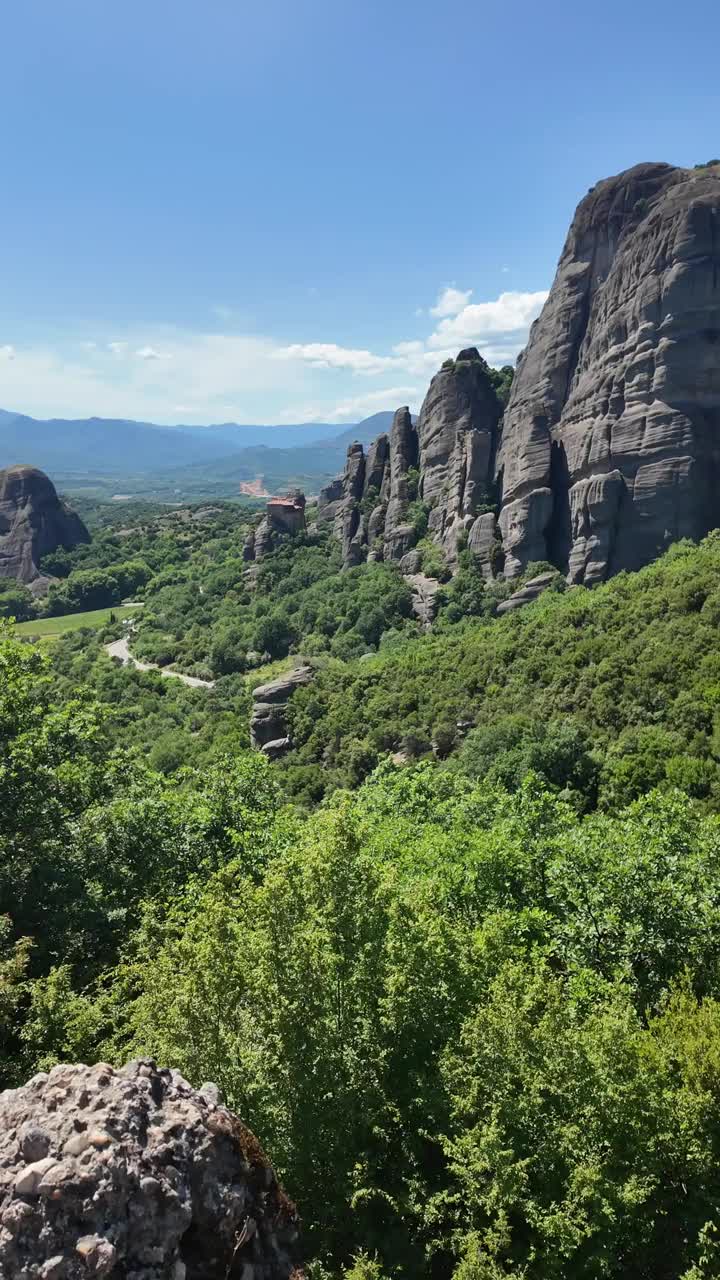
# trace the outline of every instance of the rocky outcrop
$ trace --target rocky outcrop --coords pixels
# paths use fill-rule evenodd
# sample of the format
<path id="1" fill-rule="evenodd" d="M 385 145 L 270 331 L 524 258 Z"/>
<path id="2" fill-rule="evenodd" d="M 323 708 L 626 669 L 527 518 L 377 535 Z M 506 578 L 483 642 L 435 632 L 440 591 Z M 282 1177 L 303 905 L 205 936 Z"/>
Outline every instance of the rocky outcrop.
<path id="1" fill-rule="evenodd" d="M 159 1070 L 152 1060 L 138 1060 L 117 1071 L 107 1064 L 60 1066 L 34 1077 L 25 1087 L 0 1093 L 0 1275 L 12 1280 L 85 1280 L 89 1275 L 119 1280 L 289 1280 L 297 1234 L 297 1217 L 253 1135 L 224 1107 L 214 1084 L 195 1091 L 177 1071 Z"/>
<path id="2" fill-rule="evenodd" d="M 437 612 L 437 595 L 441 586 L 438 580 L 416 572 L 405 574 L 406 580 L 412 591 L 412 612 L 425 631 L 430 628 Z"/>
<path id="3" fill-rule="evenodd" d="M 519 364 L 504 420 L 496 470 L 501 499 L 499 522 L 507 576 L 516 576 L 532 560 L 551 560 L 574 582 L 591 585 L 622 569 L 635 569 L 655 558 L 672 541 L 683 536 L 700 537 L 720 521 L 720 167 L 689 171 L 662 164 L 643 164 L 598 184 L 578 206 L 550 294 Z"/>
<path id="4" fill-rule="evenodd" d="M 250 724 L 251 748 L 261 751 L 271 758 L 277 758 L 292 746 L 288 731 L 286 714 L 289 701 L 297 688 L 309 682 L 312 677 L 312 668 L 302 665 L 280 678 L 254 688 Z"/>
<path id="5" fill-rule="evenodd" d="M 460 352 L 456 361 L 448 361 L 433 380 L 416 425 L 407 406 L 396 411 L 390 435 L 380 435 L 365 454 L 361 443 L 350 445 L 344 475 L 321 492 L 318 507 L 318 520 L 333 520 L 335 533 L 342 542 L 344 565 L 358 564 L 364 558 L 401 563 L 417 544 L 417 521 L 408 519 L 409 505 L 419 499 L 429 514 L 429 534 L 441 545 L 450 564 L 456 563 L 460 536 L 471 529 L 492 495 L 493 467 L 501 408 L 489 369 L 474 347 Z"/>
<path id="6" fill-rule="evenodd" d="M 279 536 L 292 536 L 305 530 L 305 512 L 306 500 L 304 494 L 298 490 L 292 490 L 284 497 L 273 497 L 267 501 L 265 515 L 256 528 L 250 531 L 243 544 L 243 559 L 247 562 L 260 560 L 276 547 Z"/>
<path id="7" fill-rule="evenodd" d="M 474 347 L 460 352 L 455 361 L 448 361 L 433 379 L 422 407 L 418 423 L 420 450 L 420 496 L 431 508 L 429 520 L 430 533 L 442 546 L 449 564 L 455 564 L 460 534 L 470 531 L 481 509 L 492 502 L 492 475 L 502 407 L 495 390 L 488 367 Z"/>
<path id="8" fill-rule="evenodd" d="M 562 580 L 556 571 L 549 571 L 542 574 L 537 575 L 526 582 L 508 598 L 498 604 L 496 611 L 498 615 L 514 611 L 535 601 L 541 594 L 552 586 L 558 584 L 563 585 Z"/>
<path id="9" fill-rule="evenodd" d="M 40 587 L 48 580 L 42 578 L 39 566 L 42 557 L 61 547 L 70 548 L 90 541 L 90 536 L 79 516 L 60 500 L 50 479 L 41 471 L 31 466 L 15 466 L 0 471 L 0 576 Z"/>
<path id="10" fill-rule="evenodd" d="M 396 411 L 389 439 L 387 497 L 383 529 L 383 559 L 391 561 L 400 561 L 405 553 L 414 545 L 416 538 L 414 527 L 406 520 L 409 503 L 417 497 L 417 481 L 412 484 L 410 472 L 417 469 L 418 455 L 418 438 L 409 410 L 407 406 Z"/>
<path id="11" fill-rule="evenodd" d="M 384 558 L 419 569 L 409 554 L 416 543 L 417 511 L 410 522 L 407 508 L 417 495 L 426 510 L 429 536 L 440 545 L 452 570 L 465 539 L 486 576 L 518 577 L 534 561 L 551 562 L 573 583 L 595 584 L 621 569 L 637 569 L 659 555 L 671 541 L 687 536 L 697 538 L 720 524 L 720 164 L 689 171 L 664 164 L 642 164 L 595 186 L 577 208 L 547 302 L 519 362 L 504 416 L 495 390 L 496 379 L 473 347 L 448 360 L 434 377 L 414 429 L 407 408 L 398 411 L 388 445 L 365 456 L 356 445 L 344 479 L 332 489 L 345 563 Z"/>

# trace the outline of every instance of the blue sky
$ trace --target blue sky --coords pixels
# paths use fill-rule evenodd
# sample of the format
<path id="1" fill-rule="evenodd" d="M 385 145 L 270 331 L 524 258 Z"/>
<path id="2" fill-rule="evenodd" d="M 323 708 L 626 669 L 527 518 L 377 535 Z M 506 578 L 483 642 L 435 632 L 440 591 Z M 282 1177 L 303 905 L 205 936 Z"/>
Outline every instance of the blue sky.
<path id="1" fill-rule="evenodd" d="M 19 0 L 3 7 L 0 108 L 3 125 L 0 261 L 0 406 L 43 416 L 129 416 L 162 422 L 356 420 L 377 409 L 418 402 L 443 355 L 475 339 L 494 363 L 514 357 L 550 283 L 574 205 L 595 181 L 645 158 L 689 165 L 720 155 L 719 7 L 714 2 L 607 1 L 602 5 L 411 0 L 143 0 Z"/>

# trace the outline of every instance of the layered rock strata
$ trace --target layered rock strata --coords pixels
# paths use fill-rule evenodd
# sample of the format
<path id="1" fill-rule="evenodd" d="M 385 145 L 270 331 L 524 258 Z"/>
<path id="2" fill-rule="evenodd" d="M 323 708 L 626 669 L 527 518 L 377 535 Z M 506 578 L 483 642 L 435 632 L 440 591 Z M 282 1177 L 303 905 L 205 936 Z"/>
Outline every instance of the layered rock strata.
<path id="1" fill-rule="evenodd" d="M 288 732 L 286 713 L 290 699 L 297 688 L 309 682 L 312 677 L 312 668 L 302 665 L 281 678 L 256 687 L 253 693 L 253 701 L 250 723 L 251 746 L 273 759 L 290 749 L 292 744 Z"/>
<path id="2" fill-rule="evenodd" d="M 519 363 L 503 423 L 495 473 L 500 493 L 500 524 L 507 576 L 519 575 L 532 560 L 551 560 L 574 582 L 591 585 L 622 569 L 636 569 L 659 555 L 670 542 L 684 536 L 697 538 L 720 523 L 720 166 L 688 171 L 663 164 L 643 164 L 599 183 L 578 205 L 548 299 Z"/>
<path id="3" fill-rule="evenodd" d="M 12 1280 L 85 1280 L 89 1275 L 121 1280 L 289 1280 L 298 1227 L 296 1211 L 282 1191 L 254 1136 L 224 1107 L 214 1084 L 195 1091 L 177 1071 L 159 1070 L 152 1060 L 138 1060 L 117 1071 L 107 1064 L 59 1066 L 35 1076 L 26 1086 L 0 1094 L 0 1275 Z"/>
<path id="4" fill-rule="evenodd" d="M 494 456 L 502 407 L 495 390 L 490 371 L 474 347 L 460 352 L 456 360 L 447 362 L 432 381 L 416 425 L 407 406 L 397 410 L 389 437 L 381 434 L 366 453 L 358 442 L 350 445 L 344 475 L 321 491 L 318 506 L 318 520 L 332 520 L 336 534 L 342 543 L 344 564 L 350 566 L 364 559 L 402 563 L 417 544 L 422 512 L 429 517 L 429 535 L 441 545 L 450 564 L 455 564 L 462 535 L 471 533 L 487 504 L 492 501 Z"/>
<path id="5" fill-rule="evenodd" d="M 61 547 L 70 548 L 90 541 L 90 536 L 79 516 L 60 500 L 50 479 L 41 471 L 31 466 L 14 466 L 0 471 L 0 576 L 40 587 L 45 583 L 39 568 L 41 558 Z"/>

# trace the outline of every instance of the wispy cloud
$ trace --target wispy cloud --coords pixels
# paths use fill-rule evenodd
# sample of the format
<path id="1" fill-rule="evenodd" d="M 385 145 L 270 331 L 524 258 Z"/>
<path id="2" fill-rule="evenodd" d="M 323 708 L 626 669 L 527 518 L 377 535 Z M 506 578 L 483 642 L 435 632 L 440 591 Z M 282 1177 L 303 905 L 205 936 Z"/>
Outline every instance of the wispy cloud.
<path id="1" fill-rule="evenodd" d="M 136 351 L 135 354 L 140 358 L 144 360 L 157 360 L 172 359 L 171 355 L 162 353 L 156 350 L 154 347 L 146 345 Z"/>
<path id="2" fill-rule="evenodd" d="M 334 343 L 297 343 L 278 348 L 275 354 L 277 358 L 291 361 L 298 360 L 304 361 L 316 368 L 342 370 L 363 374 L 376 374 L 400 365 L 400 361 L 395 357 L 378 355 L 366 349 L 347 348 Z"/>
<path id="3" fill-rule="evenodd" d="M 526 342 L 529 326 L 547 297 L 546 291 L 507 291 L 492 299 L 473 303 L 471 291 L 451 286 L 442 289 L 430 311 L 438 311 L 423 337 L 401 338 L 386 349 L 375 350 L 334 341 L 281 343 L 269 336 L 223 332 L 200 332 L 164 327 L 141 327 L 110 338 L 97 333 L 91 344 L 0 346 L 3 407 L 45 417 L 103 416 L 137 418 L 165 423 L 180 419 L 202 422 L 348 421 L 406 402 L 416 409 L 431 377 L 446 357 L 475 344 L 490 364 L 511 363 Z"/>
<path id="4" fill-rule="evenodd" d="M 460 290 L 453 286 L 448 286 L 440 291 L 436 304 L 430 308 L 430 314 L 439 318 L 455 315 L 466 307 L 472 294 L 472 290 Z"/>

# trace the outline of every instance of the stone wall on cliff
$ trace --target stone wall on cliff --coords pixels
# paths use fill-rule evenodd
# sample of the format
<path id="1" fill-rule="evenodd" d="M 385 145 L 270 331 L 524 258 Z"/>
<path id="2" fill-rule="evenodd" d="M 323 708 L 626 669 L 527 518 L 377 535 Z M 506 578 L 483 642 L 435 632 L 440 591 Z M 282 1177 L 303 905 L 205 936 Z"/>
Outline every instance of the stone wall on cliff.
<path id="1" fill-rule="evenodd" d="M 138 1060 L 117 1071 L 107 1064 L 59 1066 L 35 1076 L 24 1087 L 0 1093 L 0 1275 L 11 1280 L 85 1280 L 89 1276 L 128 1280 L 290 1280 L 298 1231 L 298 1217 L 252 1133 L 223 1104 L 214 1084 L 195 1091 L 177 1071 L 159 1069 L 152 1060 Z"/>
<path id="2" fill-rule="evenodd" d="M 22 465 L 0 470 L 0 578 L 11 578 L 27 584 L 40 584 L 42 580 L 39 566 L 42 556 L 51 553 L 61 546 L 68 548 L 90 541 L 90 536 L 79 516 L 60 500 L 52 482 L 43 472 L 33 467 Z"/>
<path id="3" fill-rule="evenodd" d="M 268 500 L 264 516 L 255 528 L 251 530 L 246 539 L 243 550 L 243 557 L 246 562 L 261 560 L 277 546 L 278 539 L 283 536 L 292 536 L 305 530 L 305 512 L 306 500 L 304 494 L 299 490 L 292 490 L 284 497 L 273 497 Z"/>

